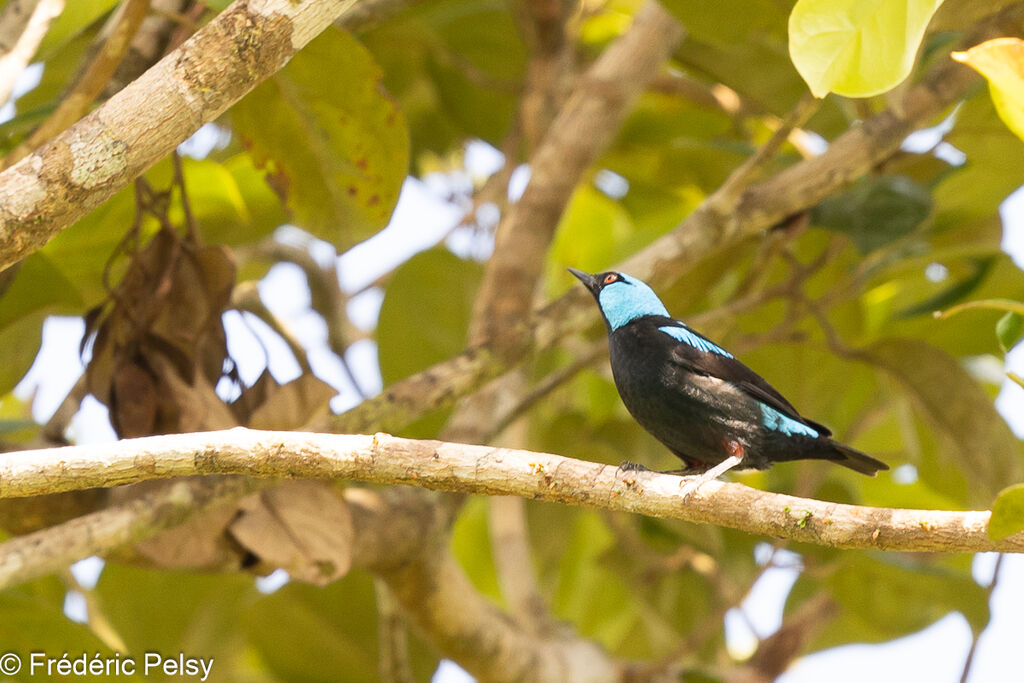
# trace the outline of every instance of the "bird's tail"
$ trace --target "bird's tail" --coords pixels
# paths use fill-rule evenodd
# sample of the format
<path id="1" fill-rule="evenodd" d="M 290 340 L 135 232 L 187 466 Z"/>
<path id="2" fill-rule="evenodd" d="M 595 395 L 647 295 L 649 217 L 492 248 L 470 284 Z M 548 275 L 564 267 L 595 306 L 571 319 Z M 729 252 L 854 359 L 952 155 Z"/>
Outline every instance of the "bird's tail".
<path id="1" fill-rule="evenodd" d="M 888 470 L 888 465 L 864 453 L 839 442 L 829 440 L 836 456 L 829 459 L 836 463 L 866 475 L 873 476 L 879 471 Z"/>

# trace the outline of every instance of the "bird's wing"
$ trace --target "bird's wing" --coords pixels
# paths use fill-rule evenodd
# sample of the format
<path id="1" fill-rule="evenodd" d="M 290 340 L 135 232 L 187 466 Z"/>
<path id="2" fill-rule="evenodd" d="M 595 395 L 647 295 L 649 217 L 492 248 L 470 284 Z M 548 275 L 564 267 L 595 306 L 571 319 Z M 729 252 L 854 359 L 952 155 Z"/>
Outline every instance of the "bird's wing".
<path id="1" fill-rule="evenodd" d="M 783 415 L 812 428 L 824 436 L 830 436 L 831 432 L 825 427 L 804 417 L 773 387 L 759 375 L 709 339 L 687 327 L 678 321 L 670 321 L 674 324 L 660 326 L 659 330 L 676 339 L 678 343 L 672 349 L 671 358 L 672 362 L 694 373 L 717 378 L 730 383 L 748 395 Z"/>

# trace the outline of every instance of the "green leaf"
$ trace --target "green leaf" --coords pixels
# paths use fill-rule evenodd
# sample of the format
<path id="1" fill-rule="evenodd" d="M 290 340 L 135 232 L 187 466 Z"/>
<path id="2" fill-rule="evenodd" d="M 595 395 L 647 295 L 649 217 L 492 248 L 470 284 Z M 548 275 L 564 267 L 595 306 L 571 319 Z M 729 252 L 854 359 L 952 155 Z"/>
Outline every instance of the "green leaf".
<path id="1" fill-rule="evenodd" d="M 547 262 L 547 282 L 553 286 L 552 294 L 561 293 L 578 283 L 566 270 L 567 265 L 591 272 L 605 268 L 615 260 L 616 246 L 628 238 L 634 228 L 628 215 L 619 204 L 590 185 L 582 185 L 573 195 L 559 223 Z"/>
<path id="2" fill-rule="evenodd" d="M 815 96 L 821 98 L 832 92 L 849 97 L 867 97 L 882 93 L 896 86 L 908 76 L 913 66 L 916 54 L 930 19 L 943 0 L 798 0 L 790 16 L 789 25 L 789 50 L 793 62 Z"/>
<path id="3" fill-rule="evenodd" d="M 480 264 L 460 259 L 444 248 L 435 248 L 414 256 L 395 271 L 387 286 L 381 307 L 376 333 L 380 370 L 385 385 L 414 374 L 465 349 L 467 330 L 476 290 L 483 274 Z M 436 436 L 445 416 L 437 414 L 403 430 L 405 436 L 424 438 Z"/>
<path id="4" fill-rule="evenodd" d="M 1002 349 L 1005 353 L 1016 344 L 1024 331 L 1024 318 L 1020 313 L 1014 312 L 1008 312 L 1001 317 L 996 326 L 996 334 Z"/>
<path id="5" fill-rule="evenodd" d="M 1011 37 L 993 39 L 980 44 L 964 52 L 955 52 L 951 55 L 953 59 L 969 65 L 983 75 L 988 81 L 992 100 L 1000 117 L 1015 135 L 1024 141 L 1024 39 Z"/>
<path id="6" fill-rule="evenodd" d="M 59 658 L 66 652 L 72 659 L 86 652 L 90 657 L 98 652 L 105 657 L 115 654 L 85 625 L 73 622 L 62 612 L 66 591 L 62 582 L 55 577 L 47 577 L 8 589 L 0 593 L 0 640 L 3 644 L 2 652 L 13 652 L 21 657 L 23 664 L 22 677 L 4 679 L 29 681 L 51 678 L 37 670 L 35 676 L 23 675 L 28 672 L 29 655 L 33 652 L 44 652 L 50 657 Z M 112 676 L 101 680 L 124 680 L 120 677 Z"/>
<path id="7" fill-rule="evenodd" d="M 257 596 L 251 577 L 241 574 L 204 575 L 179 572 L 132 568 L 109 562 L 104 568 L 95 590 L 100 607 L 114 629 L 123 639 L 131 655 L 139 656 L 148 651 L 156 651 L 165 655 L 185 651 L 193 656 L 214 657 L 217 662 L 229 663 L 243 645 L 239 625 L 242 607 Z M 151 605 L 153 609 L 140 609 L 140 605 Z"/>
<path id="8" fill-rule="evenodd" d="M 527 53 L 508 4 L 491 0 L 445 0 L 437 3 L 420 3 L 407 8 L 393 19 L 379 24 L 360 36 L 384 70 L 386 87 L 398 100 L 407 119 L 412 139 L 414 164 L 419 168 L 429 166 L 423 162 L 462 148 L 467 139 L 480 138 L 499 148 L 517 109 L 517 95 L 525 68 Z"/>
<path id="9" fill-rule="evenodd" d="M 1024 154 L 1020 154 L 1021 142 L 1000 120 L 991 98 L 979 95 L 965 101 L 956 111 L 954 128 L 945 136 L 945 140 L 966 155 L 968 161 L 949 174 L 935 187 L 934 194 L 936 205 L 936 229 L 964 234 L 964 229 L 968 224 L 989 219 L 996 213 L 996 207 L 1011 193 L 1024 183 Z"/>
<path id="10" fill-rule="evenodd" d="M 266 170 L 266 180 L 289 209 L 296 224 L 335 245 L 341 252 L 387 225 L 407 171 L 409 144 L 404 117 L 381 87 L 381 71 L 365 48 L 349 34 L 330 28 L 299 53 L 284 68 L 254 90 L 230 110 L 235 132 L 242 138 L 256 164 Z"/>
<path id="11" fill-rule="evenodd" d="M 452 552 L 477 590 L 498 604 L 502 604 L 503 600 L 494 563 L 488 520 L 490 512 L 490 500 L 485 497 L 474 497 L 467 501 L 452 527 L 450 544 Z"/>
<path id="12" fill-rule="evenodd" d="M 62 10 L 47 32 L 39 48 L 37 57 L 48 58 L 53 51 L 85 31 L 91 26 L 102 16 L 118 4 L 118 0 L 75 0 L 71 2 L 65 2 Z"/>
<path id="13" fill-rule="evenodd" d="M 45 252 L 36 252 L 24 260 L 13 282 L 0 300 L 0 330 L 27 315 L 40 311 L 55 312 L 69 312 L 83 303 L 72 281 L 68 278 Z"/>
<path id="14" fill-rule="evenodd" d="M 943 436 L 970 484 L 969 499 L 974 502 L 990 500 L 994 492 L 1000 490 L 1009 482 L 1020 480 L 1021 464 L 1017 449 L 1017 441 L 1004 420 L 995 409 L 993 401 L 955 359 L 924 341 L 907 339 L 886 339 L 875 343 L 866 351 L 866 357 L 899 380 L 915 400 L 920 412 L 935 432 Z"/>
<path id="15" fill-rule="evenodd" d="M 1024 530 L 1024 484 L 1015 484 L 1000 491 L 992 506 L 992 514 L 988 526 L 988 535 L 994 539 L 1002 539 Z"/>
<path id="16" fill-rule="evenodd" d="M 559 582 L 552 606 L 558 616 L 569 620 L 578 627 L 583 635 L 596 639 L 606 647 L 613 649 L 619 648 L 638 623 L 637 603 L 631 599 L 631 590 L 619 573 L 611 570 L 603 560 L 603 555 L 613 549 L 614 539 L 610 531 L 598 515 L 591 511 L 583 511 L 579 515 L 566 544 L 559 575 Z"/>
<path id="17" fill-rule="evenodd" d="M 19 319 L 0 330 L 0 347 L 4 350 L 3 361 L 0 365 L 0 395 L 5 395 L 15 387 L 32 365 L 40 347 L 42 334 L 42 325 L 47 313 L 38 311 Z"/>
<path id="18" fill-rule="evenodd" d="M 246 633 L 260 660 L 274 677 L 270 679 L 266 670 L 250 680 L 313 681 L 344 681 L 354 683 L 379 681 L 377 612 L 371 576 L 361 571 L 354 571 L 323 589 L 294 581 L 271 595 L 258 598 L 249 608 L 237 615 L 239 630 Z M 415 681 L 427 681 L 437 665 L 438 657 L 415 638 L 410 638 L 409 658 Z"/>
<path id="19" fill-rule="evenodd" d="M 828 198 L 814 209 L 813 221 L 824 228 L 845 234 L 862 254 L 870 252 L 894 241 L 916 229 L 928 216 L 933 205 L 930 192 L 905 176 L 884 176 L 864 179 L 842 194 Z"/>
<path id="20" fill-rule="evenodd" d="M 933 295 L 924 300 L 915 303 L 894 313 L 896 318 L 911 318 L 917 316 L 930 314 L 966 297 L 970 295 L 977 290 L 989 275 L 991 271 L 997 264 L 997 258 L 993 256 L 965 260 L 964 265 L 970 266 L 970 272 L 958 278 L 949 278 L 952 282 Z"/>
<path id="21" fill-rule="evenodd" d="M 903 562 L 898 557 L 880 556 L 863 553 L 845 553 L 839 562 L 838 569 L 823 582 L 841 607 L 840 617 L 828 623 L 813 644 L 814 650 L 857 641 L 880 642 L 918 631 L 953 611 L 958 611 L 964 615 L 975 632 L 982 630 L 989 620 L 988 596 L 985 590 L 974 581 L 968 571 L 958 571 L 941 567 L 917 566 Z M 791 603 L 817 581 L 802 576 L 791 597 Z"/>
<path id="22" fill-rule="evenodd" d="M 250 154 L 241 153 L 232 156 L 221 162 L 210 159 L 199 160 L 183 158 L 183 172 L 189 205 L 198 224 L 204 243 L 236 245 L 254 242 L 269 234 L 288 219 L 279 199 L 265 182 L 262 173 L 255 167 Z M 171 187 L 173 180 L 173 167 L 167 158 L 146 173 L 147 180 L 157 188 Z M 186 220 L 181 202 L 176 200 L 170 205 L 169 216 L 174 224 L 184 226 Z"/>

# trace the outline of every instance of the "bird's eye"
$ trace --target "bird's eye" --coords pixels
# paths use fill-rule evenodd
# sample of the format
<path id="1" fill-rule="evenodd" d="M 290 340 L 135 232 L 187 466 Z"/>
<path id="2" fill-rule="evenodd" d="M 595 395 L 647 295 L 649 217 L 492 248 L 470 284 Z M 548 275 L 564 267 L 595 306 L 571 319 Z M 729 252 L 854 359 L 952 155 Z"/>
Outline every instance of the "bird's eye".
<path id="1" fill-rule="evenodd" d="M 618 275 L 614 273 L 610 273 L 605 276 L 603 281 L 606 285 L 614 282 L 618 279 Z"/>

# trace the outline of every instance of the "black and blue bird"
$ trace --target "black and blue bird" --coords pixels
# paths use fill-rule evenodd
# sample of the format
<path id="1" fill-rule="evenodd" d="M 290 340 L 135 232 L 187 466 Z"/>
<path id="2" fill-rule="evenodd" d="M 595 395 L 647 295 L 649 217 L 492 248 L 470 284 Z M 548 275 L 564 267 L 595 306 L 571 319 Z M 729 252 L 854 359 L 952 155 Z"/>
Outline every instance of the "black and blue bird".
<path id="1" fill-rule="evenodd" d="M 809 459 L 830 461 L 867 475 L 889 469 L 885 463 L 830 438 L 832 433 L 825 427 L 802 416 L 775 388 L 723 348 L 670 316 L 662 301 L 647 284 L 626 274 L 612 271 L 594 274 L 568 268 L 594 295 L 607 326 L 613 377 L 623 403 L 637 422 L 685 463 L 679 474 L 703 474 L 692 488 L 731 469 L 766 469 L 776 462 Z"/>

